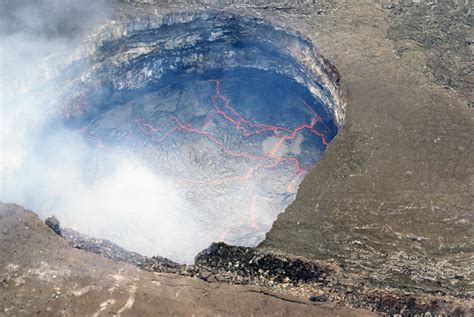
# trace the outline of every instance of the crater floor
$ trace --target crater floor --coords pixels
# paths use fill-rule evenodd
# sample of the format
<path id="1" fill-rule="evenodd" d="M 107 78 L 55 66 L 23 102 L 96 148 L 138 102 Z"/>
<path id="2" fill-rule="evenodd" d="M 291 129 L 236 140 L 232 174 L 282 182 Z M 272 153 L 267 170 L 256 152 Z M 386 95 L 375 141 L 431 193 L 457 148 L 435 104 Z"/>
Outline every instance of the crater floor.
<path id="1" fill-rule="evenodd" d="M 95 147 L 99 142 L 108 151 L 126 149 L 145 158 L 146 162 L 161 176 L 173 182 L 173 189 L 185 202 L 170 214 L 156 211 L 157 215 L 144 224 L 139 216 L 132 223 L 116 217 L 103 232 L 90 232 L 94 235 L 120 241 L 124 247 L 149 255 L 159 254 L 178 261 L 192 262 L 195 255 L 214 241 L 224 241 L 233 245 L 254 246 L 261 242 L 278 214 L 292 201 L 301 180 L 318 160 L 337 131 L 337 127 L 323 105 L 312 96 L 305 87 L 284 76 L 256 70 L 236 70 L 194 76 L 174 75 L 160 81 L 160 87 L 155 86 L 145 93 L 138 92 L 126 103 L 113 106 L 84 124 L 83 132 Z M 89 169 L 91 176 L 100 179 L 101 167 L 109 163 L 99 154 L 94 162 L 96 168 Z M 181 224 L 172 232 L 165 230 L 161 224 L 172 216 Z M 65 212 L 60 215 L 68 223 L 74 226 L 76 214 Z M 142 235 L 151 243 L 126 243 L 135 240 L 131 236 Z M 155 243 L 162 240 L 177 241 L 170 244 Z"/>

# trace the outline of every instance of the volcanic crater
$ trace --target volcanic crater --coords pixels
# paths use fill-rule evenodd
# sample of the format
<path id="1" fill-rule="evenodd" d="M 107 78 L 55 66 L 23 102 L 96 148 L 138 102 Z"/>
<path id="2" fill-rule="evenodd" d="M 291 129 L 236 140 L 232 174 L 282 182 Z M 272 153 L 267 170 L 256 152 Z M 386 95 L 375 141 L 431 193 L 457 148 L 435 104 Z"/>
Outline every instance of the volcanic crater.
<path id="1" fill-rule="evenodd" d="M 113 25 L 108 35 L 96 43 L 97 47 L 61 70 L 59 77 L 68 84 L 63 92 L 57 118 L 67 129 L 80 132 L 85 141 L 98 150 L 94 158 L 83 164 L 91 182 L 97 182 L 118 165 L 116 157 L 137 156 L 169 185 L 164 192 L 177 201 L 170 212 L 148 210 L 149 217 L 144 222 L 139 210 L 105 219 L 107 223 L 86 233 L 110 239 L 132 250 L 149 255 L 159 254 L 180 262 L 191 262 L 195 255 L 214 241 L 224 241 L 234 245 L 254 246 L 263 240 L 277 216 L 294 200 L 297 189 L 304 176 L 316 163 L 344 123 L 345 106 L 338 87 L 339 77 L 334 67 L 320 55 L 311 42 L 297 33 L 276 27 L 257 18 L 216 11 L 167 14 L 160 20 L 136 20 L 120 25 Z M 65 215 L 61 221 L 75 227 L 75 215 Z M 174 230 L 160 230 L 164 224 Z"/>

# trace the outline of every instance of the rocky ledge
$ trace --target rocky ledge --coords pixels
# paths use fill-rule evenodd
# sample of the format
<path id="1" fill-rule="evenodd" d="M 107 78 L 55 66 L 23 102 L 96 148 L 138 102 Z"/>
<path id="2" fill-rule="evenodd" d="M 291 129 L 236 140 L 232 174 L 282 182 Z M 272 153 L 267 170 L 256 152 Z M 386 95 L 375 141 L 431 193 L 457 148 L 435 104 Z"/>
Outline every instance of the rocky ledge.
<path id="1" fill-rule="evenodd" d="M 438 314 L 461 315 L 474 313 L 472 300 L 457 298 L 438 292 L 429 294 L 388 287 L 372 287 L 367 282 L 367 276 L 350 273 L 334 261 L 311 261 L 303 257 L 296 257 L 245 247 L 230 246 L 224 243 L 214 243 L 197 255 L 193 265 L 182 265 L 160 256 L 148 257 L 124 249 L 107 240 L 87 236 L 68 228 L 61 230 L 63 236 L 73 248 L 85 250 L 114 261 L 127 263 L 149 272 L 173 274 L 180 276 L 197 278 L 209 283 L 255 286 L 261 287 L 267 292 L 274 292 L 280 294 L 289 294 L 298 298 L 315 302 L 324 302 L 352 308 L 359 308 L 391 315 L 398 314 L 405 316 L 422 315 L 426 313 Z M 57 222 L 45 221 L 53 232 L 57 232 Z"/>
<path id="2" fill-rule="evenodd" d="M 267 288 L 255 285 L 231 285 L 225 282 L 208 283 L 204 279 L 205 273 L 199 268 L 177 266 L 160 258 L 147 259 L 119 248 L 105 241 L 94 239 L 67 241 L 50 229 L 32 212 L 12 204 L 0 204 L 0 299 L 0 316 L 185 316 L 197 315 L 201 316 L 230 315 L 286 316 L 293 314 L 304 316 L 376 316 L 367 310 L 350 309 L 331 303 L 318 303 L 286 293 L 273 291 Z M 150 272 L 143 271 L 132 265 L 118 261 L 112 261 L 92 253 L 77 249 L 77 247 L 88 248 L 104 256 L 138 264 Z M 63 229 L 63 235 L 68 238 L 69 232 Z M 176 270 L 179 274 L 163 273 Z M 184 272 L 193 272 L 194 277 L 183 275 L 192 275 Z M 70 243 L 76 243 L 76 248 L 71 247 Z"/>

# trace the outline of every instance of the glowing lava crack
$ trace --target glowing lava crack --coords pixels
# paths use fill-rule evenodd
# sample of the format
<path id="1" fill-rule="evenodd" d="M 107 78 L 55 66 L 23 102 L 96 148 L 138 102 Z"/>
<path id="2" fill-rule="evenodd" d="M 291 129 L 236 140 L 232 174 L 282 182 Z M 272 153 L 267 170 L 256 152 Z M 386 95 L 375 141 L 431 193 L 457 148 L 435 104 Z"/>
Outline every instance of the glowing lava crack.
<path id="1" fill-rule="evenodd" d="M 323 152 L 328 143 L 327 138 L 332 138 L 336 129 L 334 125 L 331 130 L 312 107 L 301 99 L 301 109 L 308 112 L 308 120 L 294 127 L 280 126 L 251 121 L 243 117 L 230 103 L 229 99 L 222 95 L 220 89 L 221 81 L 217 80 L 210 81 L 215 87 L 215 93 L 211 99 L 209 113 L 199 128 L 195 127 L 189 123 L 183 123 L 174 115 L 170 115 L 171 121 L 170 128 L 167 130 L 147 122 L 142 118 L 134 119 L 141 133 L 155 143 L 165 142 L 168 137 L 173 137 L 176 132 L 186 132 L 200 136 L 216 146 L 224 155 L 235 158 L 239 158 L 248 161 L 248 168 L 242 173 L 224 177 L 198 179 L 194 178 L 181 178 L 176 181 L 176 186 L 191 186 L 195 185 L 208 186 L 218 186 L 223 183 L 231 183 L 233 187 L 244 188 L 248 186 L 252 188 L 255 186 L 253 177 L 273 169 L 278 175 L 278 166 L 283 164 L 281 168 L 289 175 L 293 175 L 292 179 L 281 182 L 286 185 L 286 191 L 291 195 L 295 193 L 297 183 L 311 166 L 302 167 L 300 162 L 299 155 L 280 153 L 284 145 L 290 144 L 299 136 L 304 135 L 305 130 L 310 134 L 308 142 L 315 142 Z M 250 144 L 256 140 L 249 140 L 253 136 L 264 140 L 270 136 L 275 136 L 275 144 L 266 151 L 262 149 L 261 154 L 230 148 L 210 132 L 209 132 L 214 124 L 216 128 L 223 129 L 222 134 L 232 135 L 224 129 L 232 128 L 240 134 L 245 143 Z M 257 199 L 266 199 L 254 193 L 249 196 L 249 225 L 256 231 L 254 235 L 260 235 L 264 231 L 259 224 L 256 207 Z M 224 241 L 233 230 L 233 226 L 227 226 L 217 238 Z M 253 111 L 260 111 L 258 105 L 250 105 Z M 317 161 L 318 155 L 313 155 L 311 164 Z M 319 141 L 310 139 L 312 133 Z M 237 236 L 233 242 L 239 243 L 239 236 Z M 184 138 L 181 136 L 175 136 L 178 140 Z M 213 172 L 207 172 L 212 176 Z M 264 226 L 268 229 L 268 223 Z M 240 144 L 238 141 L 233 144 Z M 244 215 L 246 210 L 242 210 Z M 219 117 L 223 119 L 219 121 Z M 321 129 L 320 133 L 317 129 Z"/>

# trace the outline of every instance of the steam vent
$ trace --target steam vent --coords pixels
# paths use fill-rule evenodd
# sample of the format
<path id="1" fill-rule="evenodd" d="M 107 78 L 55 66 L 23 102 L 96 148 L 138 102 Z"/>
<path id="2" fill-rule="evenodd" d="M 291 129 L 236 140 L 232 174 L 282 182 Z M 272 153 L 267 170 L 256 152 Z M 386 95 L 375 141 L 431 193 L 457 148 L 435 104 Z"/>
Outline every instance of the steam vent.
<path id="1" fill-rule="evenodd" d="M 375 316 L 379 314 L 405 316 L 474 315 L 473 287 L 474 123 L 469 42 L 470 14 L 467 4 L 409 3 L 395 0 L 275 1 L 168 1 L 141 0 L 71 1 L 47 0 L 21 4 L 9 0 L 0 5 L 1 68 L 0 167 L 0 316 L 41 315 L 116 316 L 235 316 Z"/>

